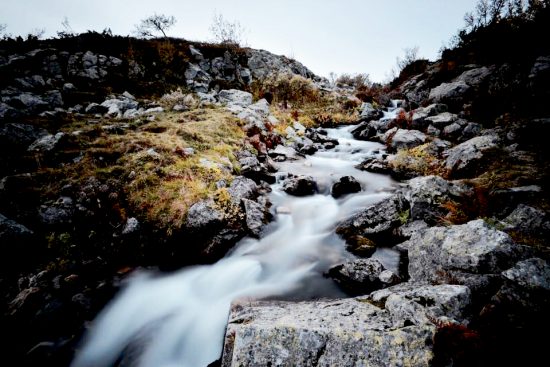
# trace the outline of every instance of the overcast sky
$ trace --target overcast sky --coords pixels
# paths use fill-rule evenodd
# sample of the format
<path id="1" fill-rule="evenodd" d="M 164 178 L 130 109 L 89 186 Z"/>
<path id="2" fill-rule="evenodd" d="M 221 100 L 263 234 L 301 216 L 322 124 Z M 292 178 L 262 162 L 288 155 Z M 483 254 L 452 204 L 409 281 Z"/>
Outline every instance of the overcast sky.
<path id="1" fill-rule="evenodd" d="M 74 32 L 109 28 L 116 34 L 124 35 L 131 34 L 135 24 L 147 16 L 156 13 L 176 16 L 177 24 L 168 32 L 170 36 L 203 41 L 212 40 L 209 30 L 215 12 L 222 14 L 226 20 L 237 20 L 246 30 L 245 38 L 248 46 L 258 48 L 293 57 L 304 64 L 317 74 L 327 76 L 330 72 L 343 73 L 368 73 L 375 82 L 384 80 L 395 63 L 396 57 L 403 54 L 403 48 L 419 46 L 419 56 L 435 59 L 441 46 L 462 26 L 464 13 L 472 9 L 478 0 L 241 0 L 0 0 L 0 24 L 7 24 L 7 33 L 25 35 L 36 29 L 45 29 L 48 36 L 54 35 L 62 28 L 61 23 L 66 15 Z"/>

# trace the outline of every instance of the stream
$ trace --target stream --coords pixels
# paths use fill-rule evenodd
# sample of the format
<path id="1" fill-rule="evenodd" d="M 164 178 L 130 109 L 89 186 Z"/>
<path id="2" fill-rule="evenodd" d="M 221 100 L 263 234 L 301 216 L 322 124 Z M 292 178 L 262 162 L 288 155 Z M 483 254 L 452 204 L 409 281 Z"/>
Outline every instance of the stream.
<path id="1" fill-rule="evenodd" d="M 387 176 L 357 170 L 353 167 L 383 148 L 382 144 L 355 140 L 350 133 L 354 126 L 326 129 L 330 138 L 338 139 L 340 144 L 331 150 L 318 152 L 303 159 L 280 163 L 277 183 L 273 184 L 270 199 L 275 220 L 267 226 L 261 239 L 244 238 L 229 254 L 215 264 L 186 268 L 166 276 L 144 272 L 134 275 L 127 285 L 95 320 L 71 367 L 106 367 L 119 364 L 123 355 L 123 366 L 156 367 L 189 367 L 206 366 L 220 358 L 223 346 L 224 334 L 231 303 L 234 299 L 263 298 L 297 300 L 346 297 L 331 280 L 323 276 L 329 267 L 355 257 L 345 250 L 344 242 L 334 232 L 337 223 L 354 213 L 388 196 L 395 186 L 395 182 Z M 282 189 L 282 181 L 287 173 L 314 176 L 319 188 L 319 194 L 307 197 L 288 196 Z M 330 188 L 341 176 L 353 176 L 361 183 L 362 191 L 335 200 L 330 194 Z M 379 249 L 374 255 L 389 269 L 397 272 L 398 256 L 389 249 Z"/>

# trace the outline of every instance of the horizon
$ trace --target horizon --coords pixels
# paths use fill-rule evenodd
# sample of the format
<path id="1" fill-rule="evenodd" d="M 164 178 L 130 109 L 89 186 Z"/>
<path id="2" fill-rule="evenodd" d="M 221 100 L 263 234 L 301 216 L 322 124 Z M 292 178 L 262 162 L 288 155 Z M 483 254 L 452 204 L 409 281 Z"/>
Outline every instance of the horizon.
<path id="1" fill-rule="evenodd" d="M 304 0 L 298 3 L 287 0 L 267 5 L 248 0 L 240 1 L 238 5 L 230 4 L 220 0 L 212 0 L 208 6 L 196 6 L 195 2 L 187 1 L 159 0 L 153 4 L 144 0 L 131 1 L 117 1 L 114 5 L 107 0 L 77 4 L 69 0 L 55 0 L 46 2 L 35 0 L 4 4 L 0 22 L 7 26 L 5 33 L 14 36 L 23 36 L 43 29 L 45 37 L 55 37 L 63 28 L 62 23 L 66 16 L 73 33 L 111 29 L 114 35 L 132 36 L 134 27 L 143 19 L 155 13 L 175 16 L 178 22 L 166 33 L 171 37 L 201 42 L 213 41 L 213 37 L 209 29 L 215 14 L 221 14 L 225 20 L 238 22 L 245 30 L 243 46 L 265 50 L 295 59 L 318 75 L 326 77 L 333 71 L 336 75 L 366 73 L 373 82 L 383 82 L 389 79 L 397 57 L 402 57 L 406 48 L 419 47 L 418 57 L 436 60 L 440 50 L 463 25 L 464 13 L 474 8 L 475 0 L 460 0 L 449 4 L 436 0 L 425 0 L 419 3 L 403 0 L 382 4 L 372 1 L 348 0 L 344 2 Z"/>

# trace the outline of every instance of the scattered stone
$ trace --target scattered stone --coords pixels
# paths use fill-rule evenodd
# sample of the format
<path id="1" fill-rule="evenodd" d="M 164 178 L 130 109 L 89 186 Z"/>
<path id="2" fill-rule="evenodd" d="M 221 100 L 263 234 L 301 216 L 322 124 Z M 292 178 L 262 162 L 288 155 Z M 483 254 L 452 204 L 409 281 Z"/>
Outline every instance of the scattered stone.
<path id="1" fill-rule="evenodd" d="M 463 81 L 454 81 L 456 82 L 443 83 L 437 87 L 431 90 L 429 96 L 429 100 L 437 103 L 442 102 L 449 104 L 460 103 L 465 98 L 466 94 L 470 91 L 471 87 Z"/>
<path id="2" fill-rule="evenodd" d="M 212 200 L 201 200 L 190 207 L 188 211 L 187 218 L 186 227 L 192 232 L 204 231 L 218 228 L 222 225 L 225 215 L 215 204 Z"/>
<path id="3" fill-rule="evenodd" d="M 502 220 L 505 225 L 505 230 L 510 231 L 516 231 L 527 235 L 536 236 L 547 236 L 550 232 L 550 222 L 547 213 L 541 210 L 522 204 L 520 204 L 509 216 Z"/>
<path id="4" fill-rule="evenodd" d="M 517 261 L 529 254 L 528 249 L 523 246 L 516 245 L 506 233 L 491 228 L 482 220 L 475 220 L 463 225 L 455 225 L 447 227 L 433 227 L 413 235 L 409 241 L 410 245 L 408 253 L 409 263 L 408 271 L 412 281 L 423 281 L 449 283 L 458 273 L 475 274 L 497 274 L 508 268 Z"/>
<path id="5" fill-rule="evenodd" d="M 366 121 L 366 122 L 378 119 L 382 117 L 383 116 L 383 112 L 377 109 L 375 109 L 371 103 L 366 102 L 362 105 L 361 109 L 361 113 L 360 116 L 361 120 Z"/>
<path id="6" fill-rule="evenodd" d="M 251 93 L 234 89 L 229 90 L 221 90 L 218 95 L 220 102 L 243 107 L 249 107 L 252 103 L 252 95 Z"/>
<path id="7" fill-rule="evenodd" d="M 258 187 L 256 183 L 252 180 L 248 178 L 241 176 L 237 176 L 232 182 L 230 186 L 227 190 L 231 198 L 231 201 L 235 204 L 239 204 L 242 199 L 255 199 L 258 195 Z"/>
<path id="8" fill-rule="evenodd" d="M 386 270 L 382 263 L 379 260 L 370 258 L 371 259 L 360 259 L 349 261 L 345 263 L 334 266 L 328 270 L 328 276 L 335 280 L 348 294 L 358 295 L 366 294 L 375 290 L 382 288 L 383 284 L 379 278 L 380 274 Z"/>
<path id="9" fill-rule="evenodd" d="M 403 149 L 409 149 L 423 144 L 427 141 L 427 136 L 423 133 L 417 130 L 410 130 L 394 128 L 390 130 L 385 133 L 383 139 L 388 146 L 392 151 L 397 151 Z"/>
<path id="10" fill-rule="evenodd" d="M 47 135 L 39 138 L 29 146 L 28 151 L 47 153 L 53 151 L 57 147 L 61 140 L 65 137 L 65 133 L 59 132 L 54 135 Z"/>
<path id="11" fill-rule="evenodd" d="M 369 207 L 339 224 L 336 231 L 348 241 L 359 235 L 373 241 L 378 245 L 390 245 L 396 240 L 393 236 L 393 230 L 406 222 L 409 214 L 408 208 L 408 204 L 401 194 L 397 194 L 389 197 L 380 202 Z"/>
<path id="12" fill-rule="evenodd" d="M 126 235 L 131 234 L 136 232 L 139 231 L 140 227 L 139 221 L 135 218 L 133 217 L 129 217 L 131 218 L 128 218 L 124 227 L 121 234 Z"/>
<path id="13" fill-rule="evenodd" d="M 464 176 L 478 172 L 482 169 L 485 163 L 485 154 L 491 150 L 497 148 L 498 138 L 496 135 L 485 135 L 481 136 L 475 137 L 446 151 L 446 160 L 445 165 L 451 176 Z"/>
<path id="14" fill-rule="evenodd" d="M 282 187 L 284 191 L 288 194 L 296 196 L 306 196 L 315 194 L 317 191 L 317 184 L 311 176 L 295 176 L 289 178 L 285 180 Z"/>
<path id="15" fill-rule="evenodd" d="M 38 139 L 47 135 L 47 131 L 41 128 L 36 127 L 32 125 L 15 123 L 8 123 L 0 126 L 0 145 L 1 149 L 6 151 L 27 149 L 29 145 Z"/>
<path id="16" fill-rule="evenodd" d="M 266 214 L 264 207 L 260 204 L 254 201 L 247 199 L 243 198 L 242 200 L 244 207 L 246 218 L 246 225 L 251 234 L 256 237 L 260 237 L 261 233 L 264 226 L 267 221 Z"/>
<path id="17" fill-rule="evenodd" d="M 404 196 L 410 205 L 410 218 L 414 220 L 422 220 L 433 225 L 447 214 L 447 210 L 442 205 L 446 203 L 457 202 L 463 202 L 469 199 L 473 194 L 473 189 L 460 182 L 447 181 L 439 176 L 422 176 L 410 180 L 404 192 Z"/>
<path id="18" fill-rule="evenodd" d="M 334 198 L 338 198 L 344 195 L 359 192 L 362 190 L 360 183 L 352 176 L 342 176 L 337 182 L 332 185 L 331 194 Z"/>

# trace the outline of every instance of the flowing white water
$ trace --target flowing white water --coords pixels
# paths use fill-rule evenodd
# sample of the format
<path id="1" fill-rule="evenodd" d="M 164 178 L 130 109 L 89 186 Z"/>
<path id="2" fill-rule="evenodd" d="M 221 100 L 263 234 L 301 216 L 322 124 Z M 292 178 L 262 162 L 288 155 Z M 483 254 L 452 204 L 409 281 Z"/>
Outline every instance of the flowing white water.
<path id="1" fill-rule="evenodd" d="M 272 297 L 299 299 L 343 296 L 333 283 L 322 275 L 329 267 L 353 256 L 345 251 L 343 241 L 333 234 L 336 223 L 353 213 L 387 196 L 394 183 L 389 177 L 357 170 L 353 167 L 382 146 L 375 143 L 354 140 L 349 132 L 352 126 L 338 129 L 329 129 L 329 136 L 338 139 L 340 143 L 334 150 L 319 152 L 302 160 L 282 163 L 280 172 L 311 175 L 318 181 L 320 194 L 301 198 L 289 196 L 282 191 L 280 183 L 272 185 L 273 191 L 270 195 L 274 210 L 278 207 L 286 207 L 291 213 L 277 215 L 261 240 L 247 238 L 241 241 L 231 253 L 215 264 L 184 269 L 176 273 L 164 276 L 149 274 L 137 274 L 126 287 L 96 319 L 72 367 L 105 367 L 113 365 L 129 345 L 140 345 L 140 355 L 134 365 L 141 367 L 189 367 L 206 366 L 220 357 L 231 300 L 247 297 L 255 298 Z M 336 200 L 329 195 L 331 184 L 346 175 L 353 175 L 361 184 L 364 191 Z M 398 267 L 394 253 L 380 251 L 375 254 L 390 270 Z"/>

